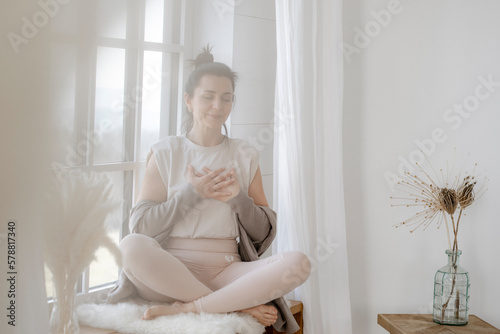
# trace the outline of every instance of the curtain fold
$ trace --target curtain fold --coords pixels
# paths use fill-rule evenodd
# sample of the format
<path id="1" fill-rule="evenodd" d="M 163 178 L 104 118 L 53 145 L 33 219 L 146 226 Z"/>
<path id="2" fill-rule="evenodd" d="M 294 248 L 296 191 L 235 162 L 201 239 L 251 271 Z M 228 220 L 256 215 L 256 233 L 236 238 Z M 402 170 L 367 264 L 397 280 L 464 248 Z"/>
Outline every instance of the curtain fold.
<path id="1" fill-rule="evenodd" d="M 277 64 L 274 159 L 274 206 L 278 214 L 278 233 L 274 251 L 301 250 L 310 257 L 312 264 L 312 273 L 308 281 L 288 297 L 304 301 L 305 333 L 350 334 L 352 329 L 347 257 L 342 164 L 342 102 L 343 86 L 342 38 L 342 0 L 295 0 L 283 1 L 277 0 L 276 5 L 277 47 Z"/>

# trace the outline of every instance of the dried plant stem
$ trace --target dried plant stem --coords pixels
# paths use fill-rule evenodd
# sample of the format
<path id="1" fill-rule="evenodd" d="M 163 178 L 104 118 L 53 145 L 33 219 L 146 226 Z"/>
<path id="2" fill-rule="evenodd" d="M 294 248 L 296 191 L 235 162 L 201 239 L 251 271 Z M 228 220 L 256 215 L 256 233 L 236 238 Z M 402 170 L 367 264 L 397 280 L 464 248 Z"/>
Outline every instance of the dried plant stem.
<path id="1" fill-rule="evenodd" d="M 447 232 L 447 236 L 449 248 L 450 250 L 451 248 L 450 233 L 448 223 L 446 216 L 446 214 L 444 211 L 443 214 L 446 226 Z"/>
<path id="2" fill-rule="evenodd" d="M 453 274 L 452 282 L 452 286 L 450 294 L 447 300 L 443 305 L 442 310 L 442 321 L 444 321 L 445 312 L 451 298 L 454 294 L 454 290 L 456 283 L 457 263 L 458 251 L 458 244 L 457 240 L 459 224 L 463 209 L 461 207 L 458 218 L 455 226 L 454 216 L 450 215 L 452 221 L 454 236 L 454 240 L 452 249 L 452 276 Z M 460 296 L 458 291 L 456 291 L 455 310 L 455 316 L 457 320 L 459 318 L 459 314 Z"/>
<path id="3" fill-rule="evenodd" d="M 455 246 L 457 237 L 457 233 L 455 223 L 454 217 L 451 213 L 450 216 L 452 223 L 452 227 L 454 236 L 454 240 L 452 249 L 451 249 L 453 253 L 455 250 Z"/>
<path id="4" fill-rule="evenodd" d="M 456 231 L 455 230 L 454 246 L 453 244 L 454 248 L 453 251 L 457 252 L 458 250 L 458 243 L 457 239 L 458 233 L 459 224 L 463 209 L 464 208 L 461 208 L 459 214 L 459 216 L 457 220 Z"/>
<path id="5" fill-rule="evenodd" d="M 447 301 L 443 304 L 442 311 L 442 316 L 441 321 L 443 322 L 444 320 L 445 312 L 450 300 L 454 293 L 454 289 L 456 284 L 456 275 L 457 269 L 456 260 L 457 254 L 453 252 L 452 257 L 452 271 L 453 277 L 452 282 L 452 286 L 450 294 L 448 297 Z M 459 299 L 458 290 L 457 292 L 457 299 L 455 302 L 455 306 L 458 302 L 459 305 Z M 456 313 L 457 320 L 458 318 L 458 314 L 456 311 L 455 315 Z"/>

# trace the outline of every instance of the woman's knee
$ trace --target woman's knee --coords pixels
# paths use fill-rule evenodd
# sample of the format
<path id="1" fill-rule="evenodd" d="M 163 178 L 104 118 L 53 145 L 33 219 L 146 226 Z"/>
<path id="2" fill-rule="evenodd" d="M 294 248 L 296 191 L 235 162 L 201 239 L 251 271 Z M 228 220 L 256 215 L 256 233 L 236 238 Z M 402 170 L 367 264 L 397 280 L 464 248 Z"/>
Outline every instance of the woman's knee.
<path id="1" fill-rule="evenodd" d="M 308 257 L 303 252 L 297 251 L 292 251 L 284 253 L 284 255 L 287 260 L 289 268 L 295 273 L 295 275 L 299 277 L 301 281 L 301 284 L 306 281 L 309 276 L 311 272 L 311 263 Z"/>
<path id="2" fill-rule="evenodd" d="M 158 243 L 153 239 L 147 236 L 140 234 L 130 234 L 123 238 L 119 245 L 123 258 L 124 263 L 128 263 L 132 262 L 136 260 L 141 261 L 144 257 L 144 253 L 151 247 L 160 247 Z"/>

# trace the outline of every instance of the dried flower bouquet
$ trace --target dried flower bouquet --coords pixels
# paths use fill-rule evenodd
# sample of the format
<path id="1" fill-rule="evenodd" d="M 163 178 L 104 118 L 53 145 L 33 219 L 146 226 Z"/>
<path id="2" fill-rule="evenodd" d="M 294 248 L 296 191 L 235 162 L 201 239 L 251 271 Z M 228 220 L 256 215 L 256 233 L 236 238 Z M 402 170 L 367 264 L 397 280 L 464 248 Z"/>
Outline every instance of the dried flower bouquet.
<path id="1" fill-rule="evenodd" d="M 476 163 L 472 173 L 463 172 L 463 168 L 453 180 L 451 184 L 445 180 L 442 168 L 439 176 L 431 165 L 435 178 L 433 178 L 417 163 L 419 170 L 423 175 L 422 177 L 406 172 L 397 184 L 396 189 L 410 195 L 407 197 L 391 197 L 391 199 L 399 202 L 390 206 L 421 207 L 421 210 L 406 220 L 396 225 L 396 227 L 407 226 L 411 226 L 410 233 L 422 227 L 425 230 L 432 222 L 436 221 L 439 228 L 444 220 L 446 226 L 448 241 L 448 246 L 452 253 L 452 267 L 455 273 L 457 269 L 457 259 L 459 251 L 458 244 L 458 234 L 461 220 L 464 210 L 469 207 L 486 191 L 485 187 L 486 179 L 479 185 L 475 175 Z M 453 276 L 452 287 L 451 292 L 447 300 L 442 306 L 442 320 L 449 302 L 454 293 L 455 283 L 455 276 Z M 448 219 L 448 215 L 451 222 L 451 234 Z"/>

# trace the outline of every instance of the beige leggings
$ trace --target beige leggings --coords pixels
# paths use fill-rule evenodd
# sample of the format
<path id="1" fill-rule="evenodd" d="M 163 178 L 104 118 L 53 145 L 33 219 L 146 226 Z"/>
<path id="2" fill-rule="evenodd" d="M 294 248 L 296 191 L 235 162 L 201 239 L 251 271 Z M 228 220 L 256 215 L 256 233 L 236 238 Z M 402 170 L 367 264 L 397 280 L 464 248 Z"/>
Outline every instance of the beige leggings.
<path id="1" fill-rule="evenodd" d="M 132 234 L 125 237 L 119 245 L 123 255 L 123 270 L 135 286 L 140 296 L 150 301 L 169 302 L 177 301 L 188 302 L 194 301 L 198 312 L 220 313 L 236 311 L 267 303 L 272 300 L 285 295 L 303 283 L 309 277 L 311 265 L 307 257 L 302 252 L 286 252 L 251 262 L 242 262 L 239 255 L 236 240 L 232 239 L 200 239 L 170 238 L 164 250 L 155 239 L 139 234 Z"/>

